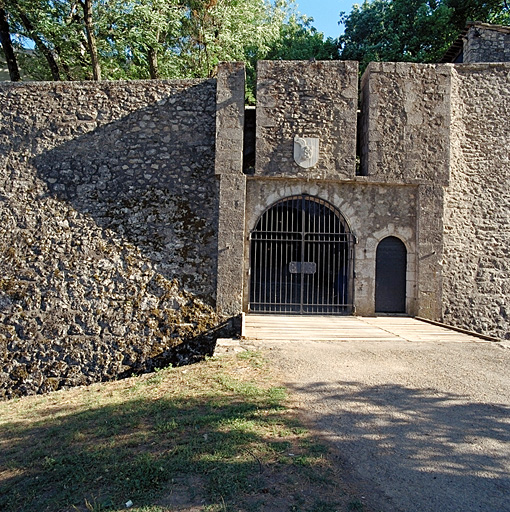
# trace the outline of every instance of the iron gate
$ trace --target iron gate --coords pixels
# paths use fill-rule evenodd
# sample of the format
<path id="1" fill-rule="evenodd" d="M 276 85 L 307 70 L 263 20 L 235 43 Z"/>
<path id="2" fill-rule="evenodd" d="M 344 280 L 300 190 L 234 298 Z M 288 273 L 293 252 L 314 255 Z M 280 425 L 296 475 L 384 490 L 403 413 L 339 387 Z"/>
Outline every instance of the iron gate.
<path id="1" fill-rule="evenodd" d="M 353 247 L 354 237 L 340 211 L 322 199 L 306 195 L 299 195 L 280 200 L 262 214 L 255 228 L 250 235 L 250 293 L 249 312 L 312 314 L 350 314 L 353 310 Z"/>

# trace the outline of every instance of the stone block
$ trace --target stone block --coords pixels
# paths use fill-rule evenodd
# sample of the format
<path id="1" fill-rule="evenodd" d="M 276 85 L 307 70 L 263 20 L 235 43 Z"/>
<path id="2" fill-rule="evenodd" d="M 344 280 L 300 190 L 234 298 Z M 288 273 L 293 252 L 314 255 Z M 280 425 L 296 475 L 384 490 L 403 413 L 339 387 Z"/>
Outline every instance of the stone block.
<path id="1" fill-rule="evenodd" d="M 269 176 L 339 178 L 353 177 L 355 173 L 355 147 L 352 142 L 356 138 L 357 110 L 357 63 L 341 62 L 274 61 L 258 63 L 257 104 L 257 131 L 255 176 Z M 294 136 L 318 138 L 320 147 L 317 163 L 311 169 L 302 168 L 294 159 Z M 278 80 L 267 80 L 268 76 L 278 77 Z M 338 154 L 346 155 L 341 159 L 336 158 Z"/>

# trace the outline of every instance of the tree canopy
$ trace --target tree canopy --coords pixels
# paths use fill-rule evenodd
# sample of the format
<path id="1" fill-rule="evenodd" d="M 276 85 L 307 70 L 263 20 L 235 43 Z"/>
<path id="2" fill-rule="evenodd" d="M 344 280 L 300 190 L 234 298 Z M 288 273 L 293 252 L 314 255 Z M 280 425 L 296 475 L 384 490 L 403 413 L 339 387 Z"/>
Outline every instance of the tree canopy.
<path id="1" fill-rule="evenodd" d="M 341 14 L 341 21 L 345 26 L 345 33 L 339 39 L 341 50 L 341 59 L 359 60 L 363 70 L 370 61 L 391 61 L 436 62 L 442 57 L 469 20 L 483 21 L 495 23 L 506 23 L 510 22 L 507 2 L 503 0 L 374 0 L 370 2 L 366 0 L 360 5 L 354 5 L 350 14 Z"/>
<path id="2" fill-rule="evenodd" d="M 257 59 L 267 58 L 338 58 L 336 42 L 332 40 L 324 41 L 323 35 L 312 27 L 310 18 L 299 16 L 295 11 L 294 0 L 145 0 L 0 0 L 7 14 L 15 45 L 29 44 L 34 51 L 20 56 L 23 68 L 35 79 L 58 80 L 161 78 L 188 78 L 213 76 L 218 62 L 237 60 L 246 61 L 249 77 L 253 75 Z"/>
<path id="3" fill-rule="evenodd" d="M 13 81 L 20 79 L 17 60 L 33 79 L 46 80 L 130 79 L 153 78 L 189 78 L 213 76 L 219 61 L 240 60 L 246 62 L 248 78 L 248 99 L 252 101 L 256 61 L 260 59 L 345 59 L 361 61 L 361 70 L 371 61 L 398 61 L 431 62 L 438 61 L 465 26 L 468 20 L 510 24 L 509 0 L 373 0 L 354 5 L 350 14 L 342 13 L 340 21 L 345 25 L 345 33 L 337 40 L 327 39 L 312 26 L 313 19 L 298 14 L 293 0 L 0 0 L 0 39 Z M 15 52 L 22 47 L 31 48 L 29 52 Z"/>

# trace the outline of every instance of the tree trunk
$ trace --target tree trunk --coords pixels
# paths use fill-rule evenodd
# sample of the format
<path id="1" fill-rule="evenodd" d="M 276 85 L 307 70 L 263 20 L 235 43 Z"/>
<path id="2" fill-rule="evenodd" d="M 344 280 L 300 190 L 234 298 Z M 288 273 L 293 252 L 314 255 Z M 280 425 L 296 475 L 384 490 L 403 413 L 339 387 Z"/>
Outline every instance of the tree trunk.
<path id="1" fill-rule="evenodd" d="M 148 51 L 148 61 L 149 65 L 150 77 L 152 79 L 159 79 L 158 58 L 158 54 L 157 49 L 153 48 L 155 47 L 150 47 Z"/>
<path id="2" fill-rule="evenodd" d="M 11 81 L 20 81 L 21 79 L 16 57 L 12 45 L 6 11 L 2 8 L 0 8 L 0 40 L 5 56 L 7 63 Z"/>
<path id="3" fill-rule="evenodd" d="M 57 63 L 50 49 L 46 46 L 42 40 L 35 31 L 34 27 L 31 22 L 25 14 L 25 13 L 20 10 L 19 6 L 17 6 L 18 14 L 20 18 L 23 25 L 35 43 L 40 52 L 44 55 L 48 63 L 52 77 L 54 81 L 59 81 L 61 80 L 59 68 Z"/>
<path id="4" fill-rule="evenodd" d="M 96 41 L 94 32 L 92 6 L 92 0 L 80 0 L 84 15 L 85 28 L 91 61 L 93 77 L 94 80 L 99 81 L 101 80 L 101 68 L 100 68 Z"/>

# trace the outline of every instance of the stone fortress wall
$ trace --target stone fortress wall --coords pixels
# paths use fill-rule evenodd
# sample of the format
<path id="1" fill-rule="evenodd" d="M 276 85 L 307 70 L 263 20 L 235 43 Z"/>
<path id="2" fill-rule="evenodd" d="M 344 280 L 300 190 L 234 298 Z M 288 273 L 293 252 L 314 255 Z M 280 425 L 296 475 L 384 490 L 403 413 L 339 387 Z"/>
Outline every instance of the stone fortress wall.
<path id="1" fill-rule="evenodd" d="M 377 244 L 386 236 L 394 236 L 403 241 L 407 249 L 406 313 L 502 338 L 510 337 L 508 312 L 510 294 L 509 223 L 509 166 L 507 146 L 510 141 L 510 132 L 506 121 L 509 107 L 509 64 L 461 64 L 371 63 L 361 79 L 359 129 L 359 167 L 355 163 L 354 135 L 357 122 L 356 63 L 263 62 L 259 69 L 256 165 L 252 176 L 248 177 L 246 207 L 246 234 L 252 230 L 261 214 L 276 201 L 296 194 L 308 194 L 327 200 L 342 212 L 356 237 L 354 295 L 355 313 L 362 315 L 374 315 L 376 252 Z M 291 159 L 293 134 L 317 137 L 320 141 L 320 163 L 309 169 L 302 169 Z M 249 246 L 245 243 L 245 283 L 250 271 Z M 317 102 L 311 91 L 320 89 Z M 248 301 L 248 290 L 245 286 L 244 307 Z"/>
<path id="2" fill-rule="evenodd" d="M 442 271 L 442 317 L 445 322 L 503 338 L 510 339 L 510 129 L 506 120 L 510 119 L 510 65 L 493 63 L 455 66 L 452 70 L 452 102 L 450 183 L 445 189 L 444 212 L 444 249 Z"/>
<path id="3" fill-rule="evenodd" d="M 412 240 L 415 250 L 414 266 L 411 270 L 412 289 L 407 289 L 415 303 L 414 314 L 427 318 L 436 319 L 440 317 L 442 233 L 442 207 L 444 187 L 448 185 L 449 175 L 450 67 L 442 65 L 431 65 L 400 63 L 370 63 L 361 81 L 361 115 L 360 138 L 362 142 L 360 173 L 368 182 L 413 186 L 415 200 L 412 239 L 402 239 L 408 245 Z"/>
<path id="4" fill-rule="evenodd" d="M 375 267 L 375 256 L 377 243 L 386 236 L 395 235 L 401 238 L 407 246 L 409 255 L 407 293 L 408 313 L 415 314 L 416 308 L 415 296 L 416 206 L 418 189 L 415 185 L 398 179 L 390 180 L 357 175 L 356 148 L 358 96 L 358 67 L 356 62 L 278 62 L 259 62 L 258 70 L 256 160 L 254 172 L 247 182 L 246 234 L 253 230 L 260 215 L 273 203 L 288 196 L 303 194 L 320 197 L 340 209 L 357 240 L 354 250 L 356 278 L 354 282 L 354 303 L 356 315 L 374 315 Z M 305 169 L 297 165 L 292 156 L 295 135 L 303 137 L 316 137 L 319 141 L 319 160 L 315 166 Z M 249 247 L 245 246 L 245 283 L 249 280 Z M 248 299 L 248 290 L 245 286 L 245 306 Z"/>
<path id="5" fill-rule="evenodd" d="M 509 338 L 510 261 L 508 257 L 510 244 L 509 162 L 508 149 L 510 131 L 507 122 L 510 106 L 510 67 L 508 63 L 445 65 L 385 64 L 370 64 L 363 81 L 362 97 L 367 97 L 368 107 L 364 109 L 362 168 L 364 174 L 416 184 L 418 188 L 417 221 L 417 314 L 422 317 L 444 321 L 449 324 L 501 338 Z"/>
<path id="6" fill-rule="evenodd" d="M 218 182 L 214 175 L 216 81 L 200 81 L 2 84 L 0 88 L 0 397 L 46 391 L 67 386 L 115 378 L 163 364 L 177 363 L 211 351 L 214 342 L 205 335 L 219 323 L 214 307 L 216 294 Z M 172 348 L 185 342 L 193 349 L 183 351 Z"/>
<path id="7" fill-rule="evenodd" d="M 222 64 L 215 80 L 87 83 L 3 84 L 0 93 L 0 398 L 35 393 L 127 375 L 170 363 L 179 365 L 211 352 L 220 326 L 247 309 L 250 265 L 249 235 L 263 211 L 280 199 L 301 193 L 322 198 L 340 210 L 356 237 L 354 293 L 355 314 L 374 315 L 375 261 L 377 244 L 388 235 L 400 238 L 407 248 L 406 312 L 502 338 L 510 338 L 508 309 L 510 274 L 509 96 L 510 64 L 435 65 L 371 63 L 361 81 L 361 112 L 358 117 L 358 68 L 354 62 L 259 62 L 255 165 L 243 173 L 244 69 L 241 63 Z M 294 163 L 292 150 L 295 136 L 318 137 L 320 146 L 318 163 L 306 170 Z"/>

